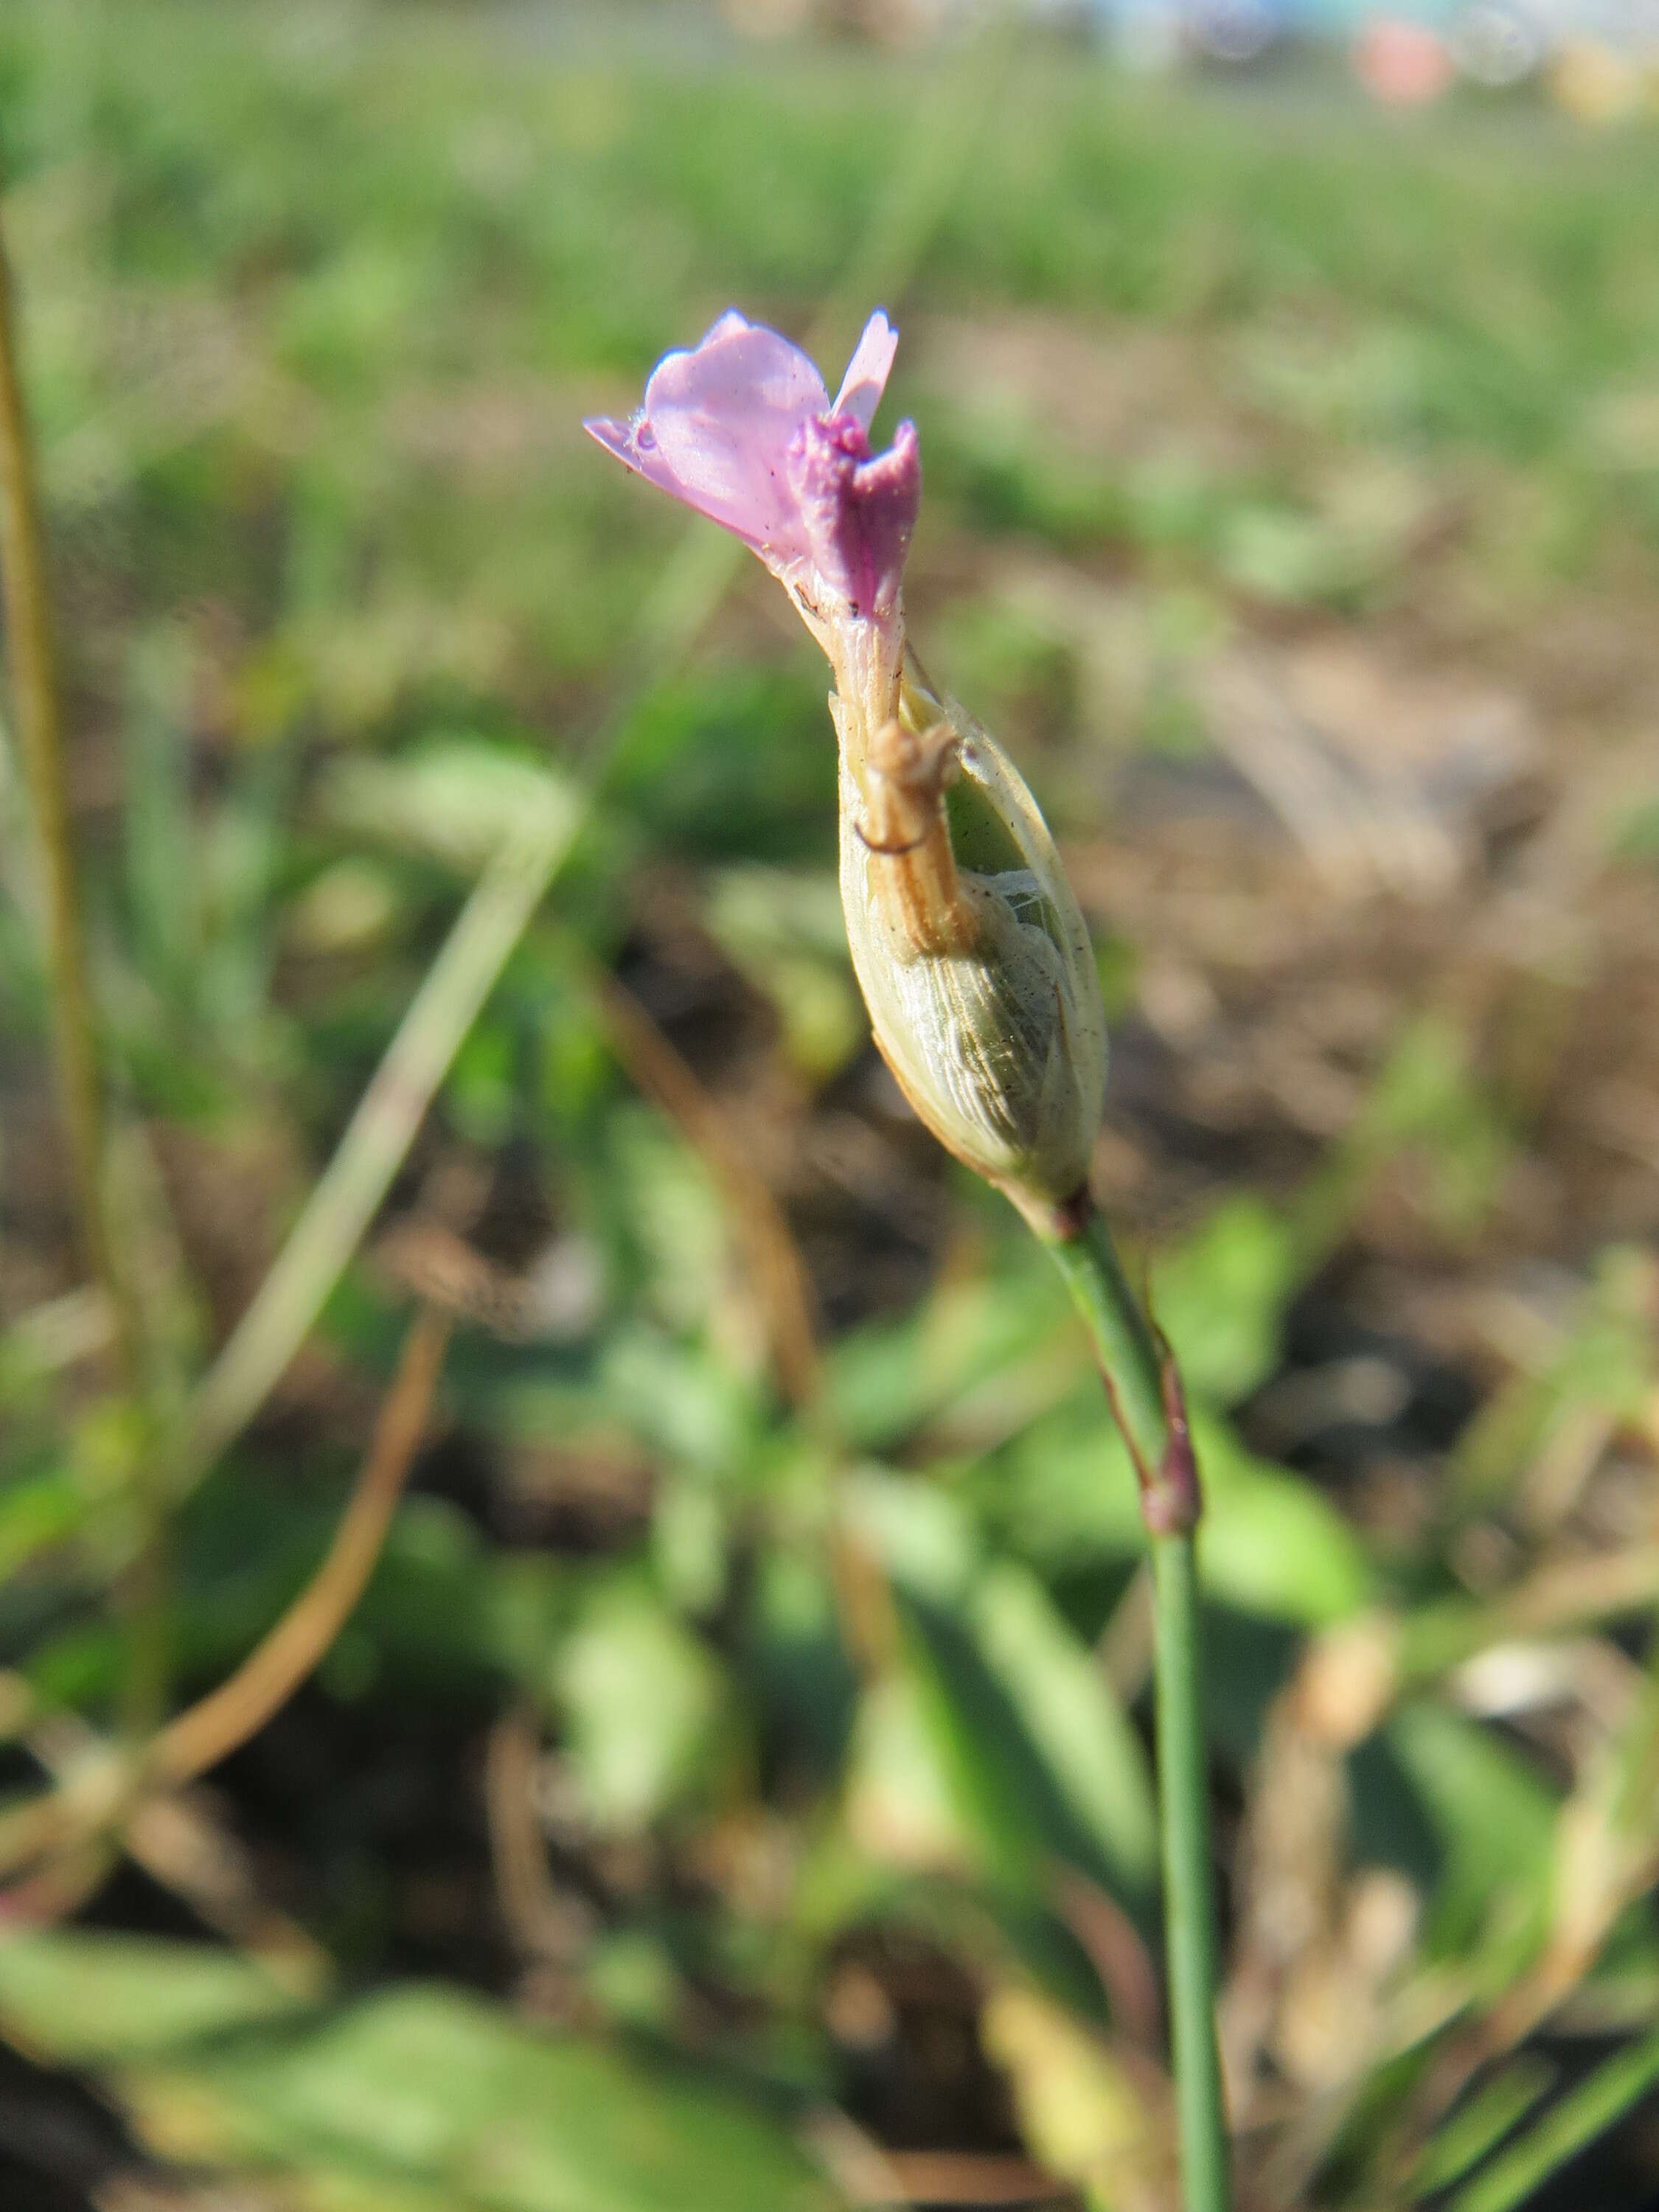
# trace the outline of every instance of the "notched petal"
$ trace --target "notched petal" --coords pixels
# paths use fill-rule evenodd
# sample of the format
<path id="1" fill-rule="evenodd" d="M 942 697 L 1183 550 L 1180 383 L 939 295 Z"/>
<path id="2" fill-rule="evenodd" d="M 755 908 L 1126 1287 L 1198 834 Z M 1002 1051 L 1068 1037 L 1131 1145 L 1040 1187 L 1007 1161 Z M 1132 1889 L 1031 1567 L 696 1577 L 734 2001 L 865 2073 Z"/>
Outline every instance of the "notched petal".
<path id="1" fill-rule="evenodd" d="M 921 497 L 920 444 L 913 422 L 902 422 L 890 449 L 872 456 L 866 428 L 855 417 L 842 415 L 802 423 L 791 442 L 786 465 L 815 569 L 854 618 L 880 617 L 896 605 Z"/>

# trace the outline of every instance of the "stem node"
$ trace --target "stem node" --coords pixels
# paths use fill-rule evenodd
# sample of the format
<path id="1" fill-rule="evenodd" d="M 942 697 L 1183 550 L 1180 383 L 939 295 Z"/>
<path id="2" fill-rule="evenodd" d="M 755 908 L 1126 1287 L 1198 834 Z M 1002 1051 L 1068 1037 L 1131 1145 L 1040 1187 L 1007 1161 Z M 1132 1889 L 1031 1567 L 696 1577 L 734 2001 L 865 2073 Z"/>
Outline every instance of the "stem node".
<path id="1" fill-rule="evenodd" d="M 1191 1534 L 1201 1517 L 1202 1498 L 1182 1381 L 1171 1348 L 1153 1324 L 1160 1364 L 1160 1381 L 1169 1436 L 1155 1473 L 1141 1474 L 1141 1506 L 1143 1519 L 1150 1534 L 1155 1537 Z"/>

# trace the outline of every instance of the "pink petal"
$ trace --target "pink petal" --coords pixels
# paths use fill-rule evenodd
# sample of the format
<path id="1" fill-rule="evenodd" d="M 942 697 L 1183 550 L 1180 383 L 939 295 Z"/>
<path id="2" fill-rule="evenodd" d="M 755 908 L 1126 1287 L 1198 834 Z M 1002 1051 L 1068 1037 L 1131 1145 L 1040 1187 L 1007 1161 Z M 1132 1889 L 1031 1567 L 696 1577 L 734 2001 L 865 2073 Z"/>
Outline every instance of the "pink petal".
<path id="1" fill-rule="evenodd" d="M 848 368 L 831 412 L 854 415 L 868 431 L 885 386 L 896 351 L 898 336 L 884 311 L 878 310 L 868 320 Z"/>
<path id="2" fill-rule="evenodd" d="M 918 435 L 912 422 L 901 422 L 890 449 L 872 456 L 864 426 L 851 413 L 805 422 L 796 434 L 788 457 L 789 479 L 797 498 L 817 577 L 855 619 L 885 618 L 896 605 L 921 499 L 921 477 Z"/>
<path id="3" fill-rule="evenodd" d="M 921 492 L 919 450 L 914 425 L 903 423 L 890 451 L 872 455 L 867 433 L 892 366 L 898 337 L 884 313 L 877 311 L 866 325 L 832 410 L 819 374 L 806 356 L 785 337 L 730 309 L 714 324 L 696 348 L 666 355 L 652 373 L 640 410 L 627 422 L 601 417 L 586 423 L 590 433 L 629 468 L 741 537 L 822 618 L 884 619 L 895 606 Z"/>
<path id="4" fill-rule="evenodd" d="M 653 371 L 641 410 L 627 426 L 600 419 L 585 426 L 608 450 L 653 483 L 735 532 L 775 566 L 784 567 L 805 555 L 805 543 L 784 465 L 789 443 L 801 422 L 828 410 L 823 380 L 806 356 L 785 337 L 731 311 L 718 319 L 696 349 L 669 353 Z"/>

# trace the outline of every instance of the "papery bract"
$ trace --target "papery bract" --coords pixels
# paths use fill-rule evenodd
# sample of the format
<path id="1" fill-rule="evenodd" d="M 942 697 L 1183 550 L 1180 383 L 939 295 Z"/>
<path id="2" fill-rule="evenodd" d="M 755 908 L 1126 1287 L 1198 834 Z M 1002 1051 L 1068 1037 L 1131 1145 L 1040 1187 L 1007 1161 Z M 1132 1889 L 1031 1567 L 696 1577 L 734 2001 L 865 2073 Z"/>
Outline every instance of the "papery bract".
<path id="1" fill-rule="evenodd" d="M 1104 1015 L 1086 927 L 1047 827 L 1024 781 L 995 740 L 954 702 L 933 692 L 912 665 L 902 684 L 900 715 L 874 734 L 856 783 L 843 745 L 841 805 L 841 884 L 849 948 L 879 1050 L 917 1115 L 954 1156 L 1001 1189 L 1041 1227 L 1083 1188 L 1103 1104 L 1107 1050 Z M 965 821 L 976 817 L 977 866 L 965 866 L 957 852 L 945 792 L 954 785 Z"/>

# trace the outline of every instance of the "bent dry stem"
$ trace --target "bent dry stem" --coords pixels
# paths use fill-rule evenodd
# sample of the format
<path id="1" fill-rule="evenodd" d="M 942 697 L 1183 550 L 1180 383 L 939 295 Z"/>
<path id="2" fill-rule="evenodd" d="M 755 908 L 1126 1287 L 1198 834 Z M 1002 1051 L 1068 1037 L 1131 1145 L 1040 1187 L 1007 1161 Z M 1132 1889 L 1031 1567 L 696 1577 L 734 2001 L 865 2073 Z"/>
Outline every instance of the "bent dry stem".
<path id="1" fill-rule="evenodd" d="M 1230 2198 L 1227 2138 L 1214 2021 L 1216 1962 L 1202 1695 L 1202 1651 L 1194 1536 L 1201 1503 L 1177 1377 L 1168 1351 L 1159 1346 L 1124 1277 L 1104 1224 L 1091 1207 L 1057 1222 L 1043 1237 L 1089 1328 L 1111 1407 L 1136 1469 L 1150 1540 L 1156 1612 L 1156 1704 L 1158 1792 L 1176 2097 L 1186 2212 L 1227 2212 Z"/>

